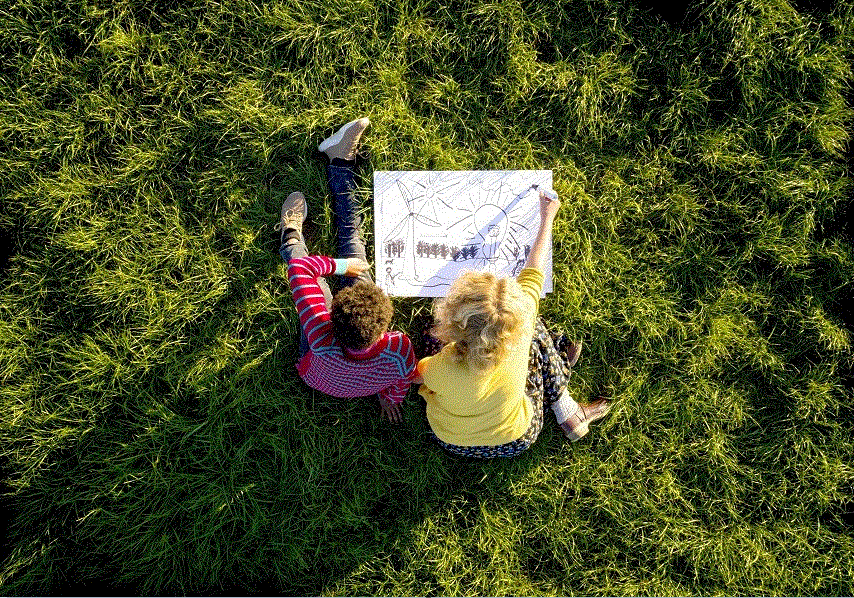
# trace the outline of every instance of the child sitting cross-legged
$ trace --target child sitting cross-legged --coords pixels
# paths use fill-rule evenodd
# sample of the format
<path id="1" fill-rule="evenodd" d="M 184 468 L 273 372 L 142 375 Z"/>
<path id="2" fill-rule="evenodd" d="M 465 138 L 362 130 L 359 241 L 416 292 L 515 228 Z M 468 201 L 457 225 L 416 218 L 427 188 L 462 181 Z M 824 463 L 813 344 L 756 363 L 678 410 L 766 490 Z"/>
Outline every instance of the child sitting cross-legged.
<path id="1" fill-rule="evenodd" d="M 281 235 L 280 255 L 288 262 L 288 277 L 301 326 L 300 357 L 297 367 L 299 375 L 310 387 L 336 397 L 351 398 L 377 394 L 383 415 L 396 424 L 401 421 L 401 406 L 415 372 L 416 360 L 410 340 L 403 332 L 389 331 L 393 308 L 389 298 L 371 279 L 360 229 L 361 222 L 355 200 L 355 153 L 360 136 L 369 123 L 367 117 L 347 123 L 318 147 L 331 159 L 327 171 L 334 204 L 338 258 L 308 254 L 301 229 L 307 214 L 307 205 L 302 192 L 291 193 L 283 204 L 280 223 Z M 333 297 L 324 277 L 332 274 L 341 275 L 341 288 Z"/>
<path id="2" fill-rule="evenodd" d="M 581 352 L 581 343 L 571 343 L 565 335 L 552 333 L 538 315 L 539 301 L 544 281 L 543 268 L 555 215 L 561 202 L 540 193 L 541 225 L 525 265 L 516 279 L 500 278 L 486 272 L 466 272 L 453 283 L 446 297 L 437 302 L 435 336 L 444 345 L 436 355 L 421 358 L 416 382 L 422 382 L 420 393 L 426 401 L 426 412 L 434 441 L 453 455 L 486 459 L 519 455 L 533 444 L 542 429 L 545 409 L 550 407 L 565 435 L 573 442 L 587 435 L 589 424 L 602 418 L 610 411 L 609 401 L 601 398 L 588 405 L 578 405 L 567 391 L 568 377 Z"/>

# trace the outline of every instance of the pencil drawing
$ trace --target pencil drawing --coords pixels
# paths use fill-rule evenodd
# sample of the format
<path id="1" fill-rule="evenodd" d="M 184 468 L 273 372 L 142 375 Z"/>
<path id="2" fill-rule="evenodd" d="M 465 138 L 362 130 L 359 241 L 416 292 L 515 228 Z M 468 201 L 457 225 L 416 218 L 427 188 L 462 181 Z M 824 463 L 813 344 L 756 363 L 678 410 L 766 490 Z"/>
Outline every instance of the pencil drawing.
<path id="1" fill-rule="evenodd" d="M 443 296 L 448 287 L 463 270 L 487 270 L 497 275 L 514 276 L 521 270 L 538 227 L 538 187 L 551 188 L 551 171 L 376 171 L 374 177 L 375 211 L 375 242 L 377 261 L 386 272 L 376 278 L 386 292 L 395 296 Z M 546 287 L 551 290 L 550 259 Z"/>

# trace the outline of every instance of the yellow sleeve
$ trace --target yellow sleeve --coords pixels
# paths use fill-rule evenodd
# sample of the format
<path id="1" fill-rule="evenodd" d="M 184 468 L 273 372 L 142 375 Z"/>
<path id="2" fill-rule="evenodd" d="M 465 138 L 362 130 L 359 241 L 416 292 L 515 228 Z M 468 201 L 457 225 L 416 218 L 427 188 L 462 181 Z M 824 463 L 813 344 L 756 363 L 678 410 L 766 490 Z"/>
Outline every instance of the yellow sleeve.
<path id="1" fill-rule="evenodd" d="M 523 292 L 530 296 L 534 303 L 534 314 L 538 313 L 539 302 L 544 283 L 544 275 L 541 270 L 533 268 L 524 268 L 517 277 L 517 281 L 522 288 Z"/>
<path id="2" fill-rule="evenodd" d="M 425 371 L 428 367 L 430 363 L 434 356 L 429 356 L 419 360 L 416 367 L 416 373 L 422 377 L 423 377 Z"/>
<path id="3" fill-rule="evenodd" d="M 430 364 L 434 356 L 430 356 L 419 360 L 416 369 L 417 375 L 422 378 L 422 383 L 419 387 L 418 393 L 428 402 L 432 400 L 435 395 L 435 391 L 430 388 L 426 382 L 424 375 Z"/>

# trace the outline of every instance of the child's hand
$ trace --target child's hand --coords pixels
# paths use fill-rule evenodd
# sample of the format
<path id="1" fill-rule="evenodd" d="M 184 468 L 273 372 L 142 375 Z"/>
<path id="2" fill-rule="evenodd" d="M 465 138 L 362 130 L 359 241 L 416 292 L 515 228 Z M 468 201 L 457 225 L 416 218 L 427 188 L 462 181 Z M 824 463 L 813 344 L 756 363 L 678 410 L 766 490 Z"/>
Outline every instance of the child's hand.
<path id="1" fill-rule="evenodd" d="M 381 396 L 379 400 L 381 408 L 381 416 L 387 418 L 391 424 L 400 424 L 402 421 L 402 412 L 399 404 L 385 401 Z"/>
<path id="2" fill-rule="evenodd" d="M 349 258 L 347 268 L 345 275 L 352 277 L 357 277 L 370 268 L 370 264 L 366 261 L 359 258 Z"/>
<path id="3" fill-rule="evenodd" d="M 553 220 L 557 212 L 562 205 L 560 199 L 555 196 L 553 199 L 548 197 L 541 191 L 539 195 L 540 201 L 540 212 L 542 221 L 548 221 Z"/>

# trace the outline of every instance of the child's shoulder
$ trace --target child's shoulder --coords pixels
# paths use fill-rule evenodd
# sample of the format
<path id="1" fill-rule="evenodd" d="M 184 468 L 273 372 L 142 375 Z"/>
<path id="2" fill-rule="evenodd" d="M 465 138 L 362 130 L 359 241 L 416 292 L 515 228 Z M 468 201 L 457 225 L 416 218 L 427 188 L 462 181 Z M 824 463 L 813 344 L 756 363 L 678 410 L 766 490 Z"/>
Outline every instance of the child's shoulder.
<path id="1" fill-rule="evenodd" d="M 378 343 L 383 345 L 383 352 L 388 355 L 392 354 L 409 359 L 411 355 L 414 360 L 414 347 L 409 337 L 404 333 L 400 331 L 387 331 Z"/>
<path id="2" fill-rule="evenodd" d="M 411 340 L 406 333 L 400 331 L 392 330 L 386 332 L 384 336 L 385 340 L 389 343 L 394 342 L 402 343 L 405 345 L 411 346 L 412 344 Z"/>

